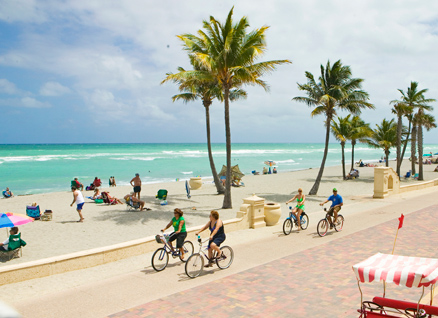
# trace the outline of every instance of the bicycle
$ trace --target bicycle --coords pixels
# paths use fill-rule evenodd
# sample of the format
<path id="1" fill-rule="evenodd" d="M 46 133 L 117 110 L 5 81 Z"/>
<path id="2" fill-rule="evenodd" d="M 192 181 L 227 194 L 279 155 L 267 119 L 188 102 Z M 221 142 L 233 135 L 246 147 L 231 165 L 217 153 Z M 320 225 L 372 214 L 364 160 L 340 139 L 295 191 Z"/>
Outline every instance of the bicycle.
<path id="1" fill-rule="evenodd" d="M 344 222 L 344 217 L 340 214 L 338 213 L 336 221 L 332 224 L 327 217 L 331 214 L 325 207 L 324 210 L 326 214 L 325 218 L 320 220 L 318 223 L 317 228 L 318 235 L 321 237 L 325 236 L 329 228 L 329 225 L 332 225 L 336 232 L 338 232 L 342 231 Z"/>
<path id="2" fill-rule="evenodd" d="M 173 252 L 169 242 L 168 241 L 172 234 L 166 234 L 162 233 L 155 236 L 157 243 L 164 244 L 164 247 L 158 248 L 154 253 L 152 257 L 151 263 L 154 270 L 158 271 L 162 271 L 167 267 L 169 259 L 169 254 L 171 254 L 173 258 L 179 257 L 182 262 L 186 262 L 193 253 L 194 249 L 192 242 L 188 241 L 184 241 L 183 246 L 184 252 L 185 254 L 185 259 L 182 259 L 180 253 L 179 249 L 175 248 Z M 188 258 L 186 255 L 189 255 Z"/>
<path id="3" fill-rule="evenodd" d="M 233 261 L 234 257 L 234 253 L 231 247 L 227 246 L 220 247 L 221 252 L 221 256 L 217 259 L 214 252 L 211 260 L 206 253 L 209 247 L 201 245 L 210 240 L 208 239 L 202 241 L 200 236 L 198 234 L 199 252 L 191 255 L 188 259 L 185 265 L 185 272 L 189 278 L 195 278 L 199 276 L 202 272 L 204 267 L 204 260 L 203 256 L 209 261 L 215 261 L 217 266 L 221 269 L 226 269 L 230 267 Z"/>
<path id="4" fill-rule="evenodd" d="M 283 225 L 283 231 L 285 235 L 289 235 L 293 229 L 293 225 L 295 222 L 295 226 L 298 227 L 297 219 L 293 212 L 292 211 L 292 206 L 289 206 L 290 211 L 289 216 L 284 222 Z M 303 211 L 302 212 L 300 216 L 300 226 L 302 230 L 306 230 L 308 227 L 309 222 L 309 218 L 307 214 Z"/>

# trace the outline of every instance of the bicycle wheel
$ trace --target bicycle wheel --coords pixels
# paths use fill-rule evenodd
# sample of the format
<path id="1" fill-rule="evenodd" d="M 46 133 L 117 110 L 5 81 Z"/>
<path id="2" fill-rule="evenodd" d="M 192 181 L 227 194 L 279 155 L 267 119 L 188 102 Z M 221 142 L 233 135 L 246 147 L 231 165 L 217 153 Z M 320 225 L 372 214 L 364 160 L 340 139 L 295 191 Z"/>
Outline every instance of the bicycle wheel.
<path id="1" fill-rule="evenodd" d="M 291 233 L 293 226 L 293 224 L 290 218 L 288 218 L 284 221 L 283 226 L 283 231 L 285 235 L 289 235 Z"/>
<path id="2" fill-rule="evenodd" d="M 329 225 L 327 220 L 325 219 L 321 219 L 323 220 L 320 220 L 317 226 L 317 229 L 318 235 L 322 237 L 325 236 L 328 230 Z"/>
<path id="3" fill-rule="evenodd" d="M 222 253 L 220 257 L 218 258 L 216 258 L 216 262 L 217 266 L 221 269 L 225 269 L 229 267 L 232 263 L 234 258 L 234 253 L 231 247 L 227 246 L 224 246 L 220 248 L 220 249 Z"/>
<path id="4" fill-rule="evenodd" d="M 190 255 L 185 265 L 185 271 L 188 277 L 193 278 L 194 278 L 198 277 L 201 273 L 203 269 L 204 264 L 204 260 L 201 254 L 197 253 Z"/>
<path id="5" fill-rule="evenodd" d="M 164 248 L 159 248 L 153 253 L 151 264 L 152 262 L 152 267 L 157 271 L 161 271 L 165 269 L 168 263 L 169 258 L 168 254 Z"/>
<path id="6" fill-rule="evenodd" d="M 335 230 L 338 232 L 342 231 L 344 222 L 344 217 L 340 214 L 338 214 L 336 221 L 334 225 Z"/>
<path id="7" fill-rule="evenodd" d="M 179 257 L 182 262 L 186 262 L 191 255 L 192 255 L 194 251 L 194 247 L 192 243 L 193 242 L 187 241 L 186 240 L 183 244 L 184 255 L 184 259 L 181 258 L 181 254 Z"/>
<path id="8" fill-rule="evenodd" d="M 303 214 L 305 215 L 302 215 L 301 222 L 301 228 L 302 230 L 306 230 L 308 227 L 309 222 L 309 218 L 307 214 Z"/>

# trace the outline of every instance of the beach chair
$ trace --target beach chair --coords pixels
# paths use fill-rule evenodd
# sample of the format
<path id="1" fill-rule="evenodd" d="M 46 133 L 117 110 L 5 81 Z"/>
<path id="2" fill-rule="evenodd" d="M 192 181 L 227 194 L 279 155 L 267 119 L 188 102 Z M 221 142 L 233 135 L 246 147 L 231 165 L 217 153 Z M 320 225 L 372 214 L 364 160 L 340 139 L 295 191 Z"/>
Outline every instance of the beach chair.
<path id="1" fill-rule="evenodd" d="M 18 257 L 22 257 L 22 247 L 26 245 L 27 243 L 23 240 L 21 238 L 21 233 L 17 233 L 19 234 L 11 235 L 9 236 L 8 251 L 0 250 L 0 257 L 7 257 L 9 261 L 14 258 Z"/>
<path id="2" fill-rule="evenodd" d="M 418 180 L 419 176 L 419 174 L 417 173 L 412 177 L 416 180 Z"/>
<path id="3" fill-rule="evenodd" d="M 12 196 L 10 195 L 9 195 L 5 192 L 7 192 L 5 189 L 2 193 L 4 198 L 9 198 Z"/>
<path id="4" fill-rule="evenodd" d="M 167 199 L 168 191 L 165 189 L 160 189 L 159 191 L 158 189 L 157 195 L 155 197 L 160 200 L 165 200 Z"/>
<path id="5" fill-rule="evenodd" d="M 26 215 L 33 218 L 37 220 L 40 219 L 41 215 L 40 209 L 39 205 L 37 206 L 26 206 Z"/>
<path id="6" fill-rule="evenodd" d="M 404 177 L 406 179 L 411 177 L 411 171 L 408 171 Z"/>
<path id="7" fill-rule="evenodd" d="M 127 208 L 128 211 L 133 209 L 136 210 L 140 208 L 140 203 L 136 202 L 133 202 L 131 197 L 130 197 L 126 200 Z"/>

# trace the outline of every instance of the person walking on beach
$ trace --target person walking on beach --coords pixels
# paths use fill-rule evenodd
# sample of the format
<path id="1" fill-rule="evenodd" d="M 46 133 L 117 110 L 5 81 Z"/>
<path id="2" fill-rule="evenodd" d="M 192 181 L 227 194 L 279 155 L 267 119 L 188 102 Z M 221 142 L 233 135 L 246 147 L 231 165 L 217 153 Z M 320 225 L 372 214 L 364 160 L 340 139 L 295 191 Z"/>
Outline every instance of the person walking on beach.
<path id="1" fill-rule="evenodd" d="M 80 217 L 79 221 L 76 221 L 82 223 L 84 219 L 82 213 L 83 206 L 85 201 L 84 202 L 84 198 L 81 192 L 76 187 L 72 187 L 71 189 L 73 193 L 73 201 L 70 206 L 74 206 L 72 205 L 76 203 L 77 205 L 77 211 Z"/>
<path id="2" fill-rule="evenodd" d="M 332 195 L 324 202 L 320 203 L 320 206 L 322 206 L 326 203 L 332 200 L 332 204 L 328 212 L 329 213 L 328 217 L 330 224 L 330 229 L 334 228 L 333 227 L 333 224 L 337 219 L 338 212 L 340 211 L 342 206 L 343 206 L 343 198 L 337 193 L 337 189 L 333 187 L 333 195 Z M 333 214 L 333 222 L 331 221 L 331 217 Z"/>
<path id="3" fill-rule="evenodd" d="M 299 232 L 301 229 L 301 222 L 300 217 L 303 211 L 304 211 L 305 205 L 304 205 L 306 198 L 305 199 L 305 194 L 301 193 L 303 192 L 302 188 L 299 188 L 298 190 L 298 194 L 297 194 L 291 199 L 286 202 L 286 205 L 296 199 L 297 200 L 297 204 L 295 208 L 293 208 L 292 212 L 295 216 L 297 221 L 296 220 L 296 224 Z"/>
<path id="4" fill-rule="evenodd" d="M 135 196 L 140 200 L 141 184 L 141 180 L 138 173 L 136 173 L 134 178 L 130 181 L 130 183 L 133 187 L 134 195 Z"/>
<path id="5" fill-rule="evenodd" d="M 176 239 L 176 248 L 180 250 L 181 259 L 184 259 L 184 251 L 183 247 L 184 241 L 187 236 L 185 220 L 183 216 L 183 211 L 178 208 L 174 208 L 174 216 L 170 222 L 166 226 L 166 227 L 161 230 L 163 232 L 171 226 L 173 225 L 174 231 L 169 237 L 169 243 L 171 247 L 173 253 L 175 253 L 173 247 L 172 242 Z"/>
<path id="6" fill-rule="evenodd" d="M 208 251 L 209 263 L 204 267 L 212 267 L 214 262 L 213 255 L 213 251 L 216 251 L 216 255 L 218 255 L 218 257 L 222 256 L 219 246 L 225 241 L 226 237 L 224 230 L 224 226 L 222 220 L 219 219 L 219 213 L 213 209 L 210 214 L 210 221 L 201 229 L 194 234 L 197 235 L 203 231 L 208 228 L 210 231 L 210 238 L 208 246 Z"/>

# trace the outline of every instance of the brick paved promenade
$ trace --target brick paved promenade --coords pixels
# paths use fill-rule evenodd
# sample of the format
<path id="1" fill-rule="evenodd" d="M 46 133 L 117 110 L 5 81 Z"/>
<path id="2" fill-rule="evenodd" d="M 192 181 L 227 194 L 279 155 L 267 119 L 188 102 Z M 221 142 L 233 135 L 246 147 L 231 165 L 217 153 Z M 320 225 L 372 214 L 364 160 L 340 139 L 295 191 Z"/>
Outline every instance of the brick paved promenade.
<path id="1" fill-rule="evenodd" d="M 170 317 L 183 316 L 206 317 L 357 317 L 356 309 L 360 306 L 360 295 L 351 266 L 378 252 L 391 253 L 394 238 L 398 223 L 396 219 L 379 225 L 304 251 L 209 283 L 198 287 L 181 292 L 108 316 L 111 317 Z M 395 254 L 438 258 L 438 224 L 436 216 L 438 212 L 438 204 L 405 216 L 404 226 L 399 232 Z M 387 296 L 416 301 L 421 294 L 420 290 L 404 288 L 388 284 Z M 370 300 L 373 296 L 382 294 L 382 285 L 378 283 L 361 285 L 366 299 Z M 308 230 L 300 234 L 312 236 L 324 240 Z M 337 235 L 332 231 L 326 235 Z M 348 218 L 345 224 L 348 228 Z"/>

